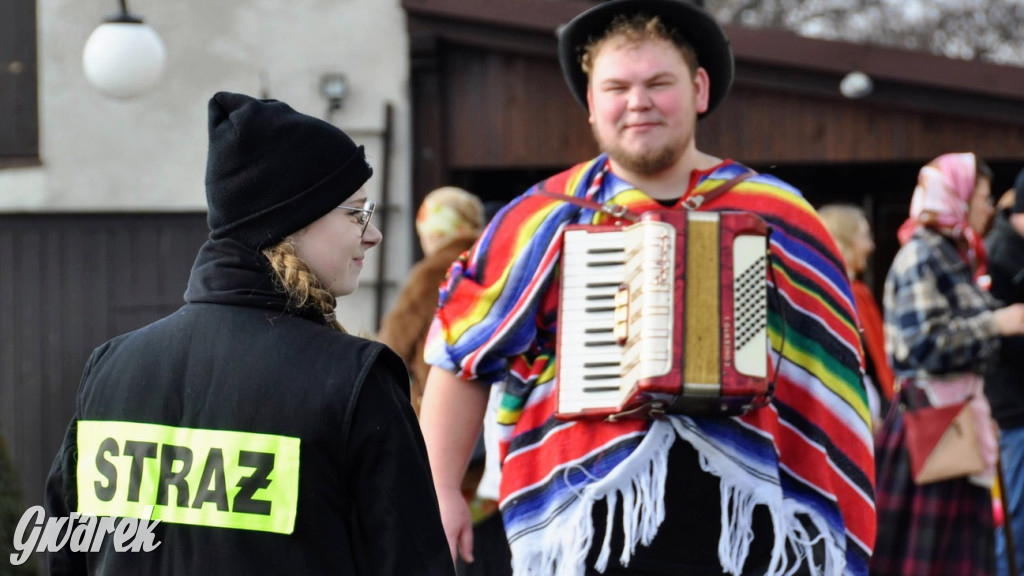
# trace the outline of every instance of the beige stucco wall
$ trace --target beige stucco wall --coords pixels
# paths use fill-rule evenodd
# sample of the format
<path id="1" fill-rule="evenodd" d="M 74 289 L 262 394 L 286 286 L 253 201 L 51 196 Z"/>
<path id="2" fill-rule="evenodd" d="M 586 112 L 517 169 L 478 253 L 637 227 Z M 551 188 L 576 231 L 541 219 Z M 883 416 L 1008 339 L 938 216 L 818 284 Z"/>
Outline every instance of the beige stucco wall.
<path id="1" fill-rule="evenodd" d="M 107 16 L 117 11 L 117 1 L 37 0 L 41 167 L 0 170 L 0 212 L 152 211 L 205 211 L 203 182 L 207 147 L 206 120 L 208 98 L 219 89 L 277 98 L 306 113 L 330 120 L 365 145 L 377 171 L 368 191 L 379 200 L 386 102 L 394 106 L 389 195 L 400 208 L 392 213 L 383 249 L 388 250 L 388 277 L 399 284 L 409 263 L 410 141 L 408 113 L 408 49 L 404 14 L 398 0 L 226 0 L 129 0 L 130 11 L 143 17 L 160 35 L 167 49 L 167 65 L 161 82 L 153 91 L 131 100 L 115 100 L 102 95 L 88 86 L 81 67 L 82 50 L 92 30 Z M 343 322 L 354 331 L 372 332 L 373 292 L 366 286 L 376 277 L 375 258 L 364 272 L 365 286 L 342 307 Z M 327 117 L 327 101 L 318 93 L 320 74 L 340 71 L 348 78 L 349 93 L 341 109 Z"/>

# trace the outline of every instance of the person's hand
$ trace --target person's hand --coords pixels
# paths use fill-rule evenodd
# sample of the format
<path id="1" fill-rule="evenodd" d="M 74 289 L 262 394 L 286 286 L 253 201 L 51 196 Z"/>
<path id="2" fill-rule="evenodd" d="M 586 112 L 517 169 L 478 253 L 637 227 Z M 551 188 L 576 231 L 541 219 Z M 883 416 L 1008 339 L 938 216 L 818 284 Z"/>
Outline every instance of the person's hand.
<path id="1" fill-rule="evenodd" d="M 999 334 L 1003 336 L 1019 336 L 1024 335 L 1024 304 L 1016 303 L 999 309 L 994 312 L 995 321 L 997 325 Z"/>
<path id="2" fill-rule="evenodd" d="M 1014 188 L 1010 188 L 1001 195 L 995 207 L 997 211 L 1001 211 L 1011 209 L 1014 205 L 1016 192 Z"/>
<path id="3" fill-rule="evenodd" d="M 468 505 L 459 487 L 443 489 L 439 487 L 437 493 L 442 522 L 452 557 L 454 562 L 457 551 L 464 561 L 468 563 L 473 562 L 473 538 L 472 519 Z"/>

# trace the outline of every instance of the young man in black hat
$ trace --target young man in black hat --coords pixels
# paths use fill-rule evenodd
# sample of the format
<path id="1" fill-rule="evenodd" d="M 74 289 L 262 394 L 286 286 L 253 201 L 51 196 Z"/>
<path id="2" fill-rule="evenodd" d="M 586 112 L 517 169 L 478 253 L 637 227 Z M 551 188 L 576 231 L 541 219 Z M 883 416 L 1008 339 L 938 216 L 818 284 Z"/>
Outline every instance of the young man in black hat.
<path id="1" fill-rule="evenodd" d="M 1009 509 L 1004 510 L 1004 527 L 1009 526 L 1014 550 L 1009 547 L 1005 528 L 1001 528 L 997 544 L 998 574 L 1010 574 L 1010 555 L 1014 553 L 1017 570 L 1024 569 L 1024 472 L 1024 365 L 1024 336 L 1003 336 L 998 359 L 985 378 L 985 389 L 992 408 L 992 414 L 1000 428 L 1000 455 L 1004 483 L 1001 487 L 1005 494 Z M 998 212 L 992 229 L 985 241 L 989 259 L 989 274 L 991 278 L 991 294 L 1005 304 L 1024 303 L 1024 168 L 1017 176 L 1013 189 L 1007 192 L 1015 195 L 1009 208 Z"/>
<path id="2" fill-rule="evenodd" d="M 712 17 L 694 2 L 675 0 L 611 0 L 579 14 L 559 34 L 559 58 L 570 89 L 584 109 L 603 154 L 536 185 L 498 214 L 473 249 L 451 268 L 425 352 L 432 367 L 420 414 L 451 552 L 472 557 L 471 529 L 458 486 L 485 408 L 488 385 L 505 386 L 496 424 L 503 458 L 500 504 L 517 574 L 865 574 L 876 529 L 872 499 L 873 451 L 853 299 L 839 252 L 813 210 L 793 187 L 697 149 L 696 122 L 721 104 L 733 79 L 733 61 L 727 38 Z M 626 224 L 621 211 L 684 210 L 696 207 L 703 211 L 743 211 L 757 213 L 772 228 L 766 347 L 774 396 L 770 403 L 737 416 L 660 415 L 652 418 L 597 419 L 556 417 L 557 391 L 580 383 L 560 381 L 558 357 L 562 232 L 566 224 Z M 711 191 L 745 178 L 722 193 Z"/>
<path id="3" fill-rule="evenodd" d="M 363 186 L 373 173 L 362 148 L 334 125 L 298 112 L 281 102 L 222 92 L 209 99 L 209 148 L 206 181 L 210 238 L 199 250 L 181 309 L 160 321 L 110 340 L 95 350 L 84 371 L 74 416 L 46 483 L 46 508 L 60 534 L 46 530 L 50 574 L 161 574 L 165 575 L 304 574 L 454 575 L 454 566 L 446 548 L 423 442 L 409 401 L 408 374 L 401 359 L 383 345 L 347 334 L 335 318 L 335 299 L 356 290 L 365 253 L 381 242 L 381 234 L 371 221 L 374 207 Z M 146 534 L 127 547 L 125 535 Z"/>

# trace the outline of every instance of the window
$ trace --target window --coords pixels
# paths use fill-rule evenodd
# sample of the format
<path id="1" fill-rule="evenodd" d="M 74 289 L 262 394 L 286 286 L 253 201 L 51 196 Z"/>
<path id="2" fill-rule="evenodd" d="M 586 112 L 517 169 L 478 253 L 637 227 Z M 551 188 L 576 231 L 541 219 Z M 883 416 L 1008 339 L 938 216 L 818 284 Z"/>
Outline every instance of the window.
<path id="1" fill-rule="evenodd" d="M 39 163 L 38 111 L 37 92 L 36 0 L 0 1 L 0 168 Z"/>

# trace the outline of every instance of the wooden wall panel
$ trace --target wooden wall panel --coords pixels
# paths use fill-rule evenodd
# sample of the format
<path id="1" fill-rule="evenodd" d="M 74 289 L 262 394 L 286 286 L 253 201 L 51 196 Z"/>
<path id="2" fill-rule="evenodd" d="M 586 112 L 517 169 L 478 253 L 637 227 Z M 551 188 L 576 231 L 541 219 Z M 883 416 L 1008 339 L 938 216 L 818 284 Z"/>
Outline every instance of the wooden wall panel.
<path id="1" fill-rule="evenodd" d="M 85 362 L 93 349 L 112 336 L 144 325 L 180 307 L 193 260 L 207 233 L 205 214 L 100 214 L 92 215 L 0 215 L 0 433 L 5 437 L 21 480 L 25 508 L 41 502 L 44 479 L 73 411 L 74 399 Z"/>
<path id="2" fill-rule="evenodd" d="M 447 135 L 449 139 L 450 167 L 456 169 L 479 168 L 515 168 L 570 165 L 596 154 L 597 149 L 590 134 L 585 112 L 569 94 L 556 60 L 504 54 L 490 51 L 453 48 L 446 53 Z"/>
<path id="3" fill-rule="evenodd" d="M 698 124 L 698 145 L 703 151 L 752 163 L 923 162 L 950 150 L 972 150 L 991 160 L 1016 159 L 1024 148 L 1024 116 L 1017 122 L 974 116 L 952 114 L 938 110 L 939 95 L 922 91 L 881 94 L 887 101 L 853 101 L 838 97 L 838 79 L 819 77 L 809 80 L 802 74 L 799 83 L 785 74 L 775 74 L 775 86 L 766 86 L 761 77 L 750 80 L 740 75 L 728 99 L 709 117 Z M 443 119 L 449 170 L 569 166 L 596 153 L 584 111 L 569 94 L 555 59 L 449 45 L 445 51 L 442 79 L 445 97 Z"/>
<path id="4" fill-rule="evenodd" d="M 435 188 L 448 184 L 448 151 L 444 110 L 445 95 L 442 79 L 443 64 L 438 55 L 439 46 L 434 37 L 413 35 L 411 42 L 412 48 L 410 77 L 411 93 L 415 95 L 411 103 L 413 150 L 413 195 L 417 201 L 413 206 L 414 214 L 419 201 Z M 419 244 L 414 233 L 412 240 L 414 253 L 419 250 Z"/>
<path id="5" fill-rule="evenodd" d="M 1024 146 L 1024 118 L 1017 124 L 955 116 L 926 111 L 883 106 L 840 99 L 810 96 L 738 85 L 719 109 L 699 126 L 698 147 L 712 154 L 728 156 L 750 163 L 790 162 L 805 163 L 828 163 L 896 161 L 924 162 L 948 151 L 973 151 L 990 160 L 1019 158 Z"/>

